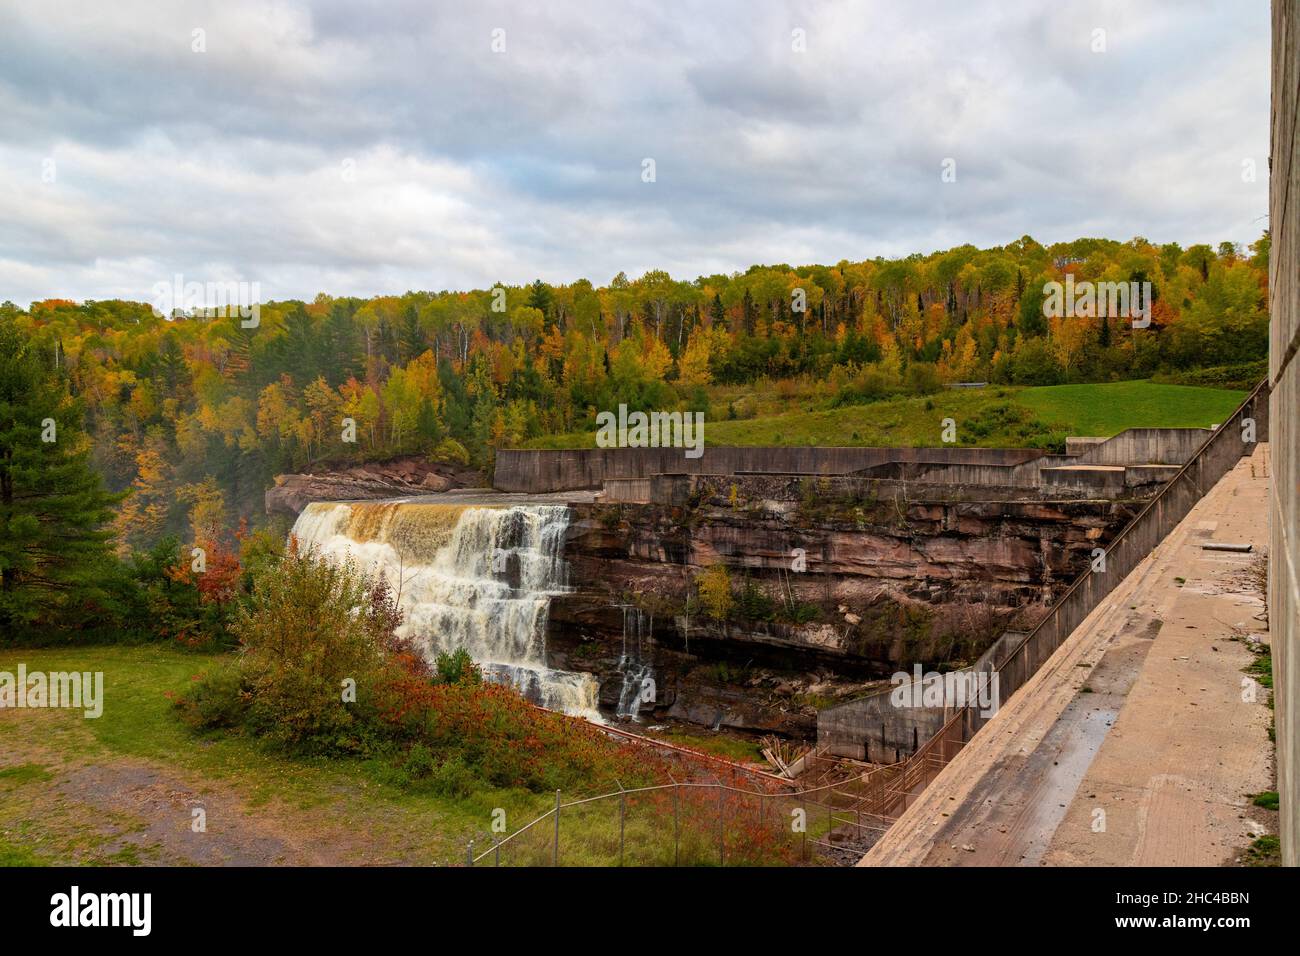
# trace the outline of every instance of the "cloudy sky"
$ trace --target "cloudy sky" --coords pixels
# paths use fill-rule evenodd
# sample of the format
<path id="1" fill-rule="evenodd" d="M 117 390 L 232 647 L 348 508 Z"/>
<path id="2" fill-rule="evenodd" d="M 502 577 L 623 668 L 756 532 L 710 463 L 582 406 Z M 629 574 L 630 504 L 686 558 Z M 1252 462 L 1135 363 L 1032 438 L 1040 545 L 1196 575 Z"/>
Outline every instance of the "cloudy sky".
<path id="1" fill-rule="evenodd" d="M 961 243 L 1002 244 L 1027 233 L 1044 242 L 1088 236 L 1192 242 L 1253 241 L 1267 223 L 1269 13 L 1267 0 L 1104 2 L 858 2 L 617 2 L 268 2 L 264 0 L 5 0 L 0 7 L 0 297 L 24 304 L 45 297 L 148 299 L 160 280 L 259 282 L 264 299 L 485 287 L 497 282 L 594 280 L 664 267 L 680 279 L 778 261 L 799 264 L 933 251 Z M 947 159 L 955 161 L 955 182 L 941 181 Z M 646 158 L 654 160 L 654 182 L 642 181 Z M 1246 160 L 1256 164 L 1255 182 L 1243 181 Z"/>

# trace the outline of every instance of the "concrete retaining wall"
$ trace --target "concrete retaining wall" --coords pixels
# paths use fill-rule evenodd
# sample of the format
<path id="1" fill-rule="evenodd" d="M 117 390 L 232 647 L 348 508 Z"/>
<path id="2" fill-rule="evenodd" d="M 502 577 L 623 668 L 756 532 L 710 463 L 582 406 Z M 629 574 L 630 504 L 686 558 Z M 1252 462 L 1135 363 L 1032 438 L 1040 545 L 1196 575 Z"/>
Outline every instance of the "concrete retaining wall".
<path id="1" fill-rule="evenodd" d="M 1089 614 L 1188 514 L 1197 501 L 1254 446 L 1243 442 L 1242 419 L 1254 418 L 1256 441 L 1268 441 L 1269 411 L 1267 383 L 1262 383 L 1216 432 L 1203 431 L 1204 439 L 1199 449 L 1107 548 L 1105 570 L 1083 573 L 1053 606 L 1042 622 L 1026 635 L 1004 634 L 972 669 L 997 669 L 999 698 L 1004 702 L 1021 687 Z M 927 742 L 944 724 L 953 711 L 934 708 L 894 707 L 887 692 L 828 709 L 818 716 L 818 743 L 837 754 L 864 759 L 877 739 L 906 755 L 914 750 L 909 741 Z M 1187 446 L 1174 443 L 1141 445 L 1147 438 L 1139 435 L 1132 447 L 1144 447 L 1158 455 L 1180 454 Z M 965 708 L 963 736 L 966 740 L 988 719 L 973 708 Z"/>
<path id="2" fill-rule="evenodd" d="M 609 504 L 618 503 L 649 503 L 652 499 L 652 487 L 654 478 L 605 478 L 603 484 L 603 494 L 600 502 Z"/>
<path id="3" fill-rule="evenodd" d="M 1269 419 L 1268 386 L 1262 382 L 1243 404 L 1217 431 L 1212 432 L 1196 455 L 1107 547 L 1105 571 L 1089 571 L 1082 574 L 1057 602 L 1044 620 L 1013 650 L 999 668 L 999 687 L 1003 702 L 1021 688 L 1084 619 L 1177 525 L 1203 495 L 1255 446 L 1243 442 L 1242 418 L 1254 418 L 1256 441 L 1268 441 Z M 967 710 L 967 736 L 985 722 L 975 711 Z"/>
<path id="4" fill-rule="evenodd" d="M 1300 409 L 1300 263 L 1300 139 L 1295 132 L 1300 113 L 1300 11 L 1293 0 L 1273 0 L 1272 105 L 1270 203 L 1271 236 L 1269 292 L 1271 324 L 1270 363 L 1272 426 L 1271 532 L 1268 595 L 1274 678 L 1282 854 L 1284 866 L 1300 866 L 1300 710 L 1295 703 L 1300 686 L 1300 432 L 1297 428 L 1297 413 Z"/>
<path id="5" fill-rule="evenodd" d="M 544 493 L 601 488 L 606 478 L 642 478 L 657 474 L 744 474 L 842 475 L 892 461 L 1013 465 L 1041 457 L 1041 452 L 1033 449 L 945 448 L 756 447 L 716 447 L 706 447 L 700 459 L 686 459 L 683 449 L 663 448 L 582 449 L 572 450 L 501 450 L 497 454 L 493 486 L 503 492 Z"/>
<path id="6" fill-rule="evenodd" d="M 882 764 L 897 762 L 912 753 L 940 730 L 951 714 L 944 708 L 899 708 L 892 702 L 893 686 L 869 696 L 841 704 L 819 712 L 817 726 L 818 747 L 833 755 Z"/>
<path id="7" fill-rule="evenodd" d="M 1151 464 L 1183 465 L 1212 433 L 1209 429 L 1187 428 L 1137 428 L 1127 430 L 1082 452 L 1076 462 L 1108 465 Z"/>
<path id="8" fill-rule="evenodd" d="M 818 747 L 833 755 L 877 763 L 893 763 L 909 755 L 938 732 L 955 711 L 953 707 L 897 707 L 892 699 L 895 687 L 891 686 L 873 694 L 824 709 L 818 713 L 817 736 Z M 967 672 L 991 672 L 999 666 L 1013 647 L 1026 636 L 1021 632 L 1007 631 L 987 649 Z"/>
<path id="9" fill-rule="evenodd" d="M 658 475 L 689 475 L 774 474 L 827 476 L 857 474 L 862 476 L 983 487 L 1037 488 L 1042 482 L 1041 470 L 1066 465 L 1182 465 L 1210 433 L 1204 429 L 1131 429 L 1104 441 L 1076 443 L 1079 454 L 1050 456 L 1036 449 L 1002 449 L 947 447 L 915 448 L 779 447 L 706 447 L 700 459 L 686 458 L 683 449 L 647 448 L 552 450 L 501 450 L 497 455 L 493 486 L 502 492 L 547 493 L 602 488 L 606 480 L 640 479 Z M 1106 488 L 1115 482 L 1099 472 L 1054 478 L 1057 487 Z"/>

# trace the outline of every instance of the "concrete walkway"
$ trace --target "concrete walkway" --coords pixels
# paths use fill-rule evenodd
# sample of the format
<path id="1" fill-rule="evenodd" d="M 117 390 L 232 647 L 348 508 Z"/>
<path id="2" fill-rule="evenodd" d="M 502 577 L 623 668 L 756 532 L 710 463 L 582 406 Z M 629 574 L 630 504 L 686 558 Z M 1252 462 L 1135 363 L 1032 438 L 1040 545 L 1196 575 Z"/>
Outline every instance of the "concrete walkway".
<path id="1" fill-rule="evenodd" d="M 1267 690 L 1243 688 L 1243 669 L 1255 659 L 1248 641 L 1266 640 L 1262 596 L 1251 581 L 1249 569 L 1268 542 L 1268 447 L 1262 444 L 1213 488 L 1164 542 L 1115 589 L 1041 669 L 963 750 L 862 861 L 862 865 L 1216 865 L 1231 862 L 1262 828 L 1248 818 L 1249 794 L 1272 788 Z M 1203 551 L 1207 541 L 1253 543 L 1255 554 Z"/>

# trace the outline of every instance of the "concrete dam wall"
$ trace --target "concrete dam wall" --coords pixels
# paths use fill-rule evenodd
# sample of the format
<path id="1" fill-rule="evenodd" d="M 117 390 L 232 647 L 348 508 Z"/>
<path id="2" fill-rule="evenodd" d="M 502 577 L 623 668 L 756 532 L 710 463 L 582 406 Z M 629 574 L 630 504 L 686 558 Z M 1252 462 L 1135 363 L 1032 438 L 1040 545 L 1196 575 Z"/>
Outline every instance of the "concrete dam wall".
<path id="1" fill-rule="evenodd" d="M 606 488 L 608 483 L 649 480 L 655 476 L 729 476 L 733 475 L 858 476 L 970 487 L 1036 489 L 1044 486 L 1113 498 L 1127 487 L 1167 480 L 1212 433 L 1206 429 L 1129 429 L 1109 439 L 1070 439 L 1066 455 L 1048 454 L 1037 448 L 1005 449 L 958 447 L 706 447 L 701 457 L 692 459 L 676 448 L 605 448 L 562 450 L 501 450 L 497 455 L 493 486 L 503 492 L 540 494 Z M 646 501 L 651 485 L 636 485 L 636 494 Z M 633 501 L 626 487 L 617 490 L 620 498 Z"/>
<path id="2" fill-rule="evenodd" d="M 493 485 L 502 492 L 543 493 L 601 488 L 606 479 L 646 478 L 658 474 L 749 474 L 842 475 L 897 461 L 940 464 L 1017 465 L 1043 456 L 1038 449 L 813 447 L 809 446 L 769 447 L 717 447 L 706 447 L 700 458 L 688 459 L 680 448 L 602 448 L 563 450 L 501 450 L 497 454 Z"/>
<path id="3" fill-rule="evenodd" d="M 1258 443 L 1269 440 L 1269 389 L 1263 382 L 1217 431 L 1186 430 L 1203 436 L 1176 474 L 1105 547 L 1105 565 L 1084 570 L 1053 604 L 1048 614 L 1028 634 L 1004 635 L 972 670 L 996 670 L 1000 696 L 1003 702 L 1023 686 L 1098 604 L 1164 539 L 1202 497 Z M 894 754 L 910 752 L 936 735 L 956 713 L 952 708 L 895 707 L 885 694 L 877 694 L 824 710 L 819 715 L 819 745 L 833 753 L 864 759 L 893 758 Z M 1173 458 L 1188 450 L 1189 442 L 1158 434 L 1139 434 L 1120 443 L 1158 457 Z M 961 740 L 967 740 L 988 719 L 972 708 L 962 708 Z M 1084 454 L 1106 455 L 1104 445 L 1096 445 Z M 1135 430 L 1156 433 L 1174 430 Z"/>

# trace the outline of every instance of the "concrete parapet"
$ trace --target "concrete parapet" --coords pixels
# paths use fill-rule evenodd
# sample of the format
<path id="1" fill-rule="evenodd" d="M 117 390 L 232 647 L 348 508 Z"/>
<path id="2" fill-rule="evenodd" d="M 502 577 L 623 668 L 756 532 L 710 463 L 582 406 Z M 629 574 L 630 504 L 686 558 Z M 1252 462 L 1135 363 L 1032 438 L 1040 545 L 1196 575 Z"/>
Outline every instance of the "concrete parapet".
<path id="1" fill-rule="evenodd" d="M 646 448 L 551 450 L 503 450 L 498 452 L 493 484 L 499 491 L 519 493 L 547 493 L 602 488 L 607 480 L 646 479 L 656 475 L 731 475 L 754 474 L 808 476 L 851 475 L 983 487 L 1039 487 L 1044 469 L 1075 465 L 1121 466 L 1182 465 L 1210 433 L 1207 429 L 1130 429 L 1110 439 L 1069 438 L 1066 445 L 1078 453 L 1062 455 L 1047 454 L 1037 449 L 1003 449 L 956 447 L 896 448 L 814 447 L 706 447 L 699 459 L 686 458 L 682 449 Z M 1104 489 L 1114 482 L 1098 472 L 1092 476 L 1056 477 L 1054 485 L 1086 488 L 1090 481 Z M 632 493 L 643 486 L 626 486 L 611 491 L 611 497 Z M 1128 485 L 1143 483 L 1149 476 L 1125 479 Z"/>
<path id="2" fill-rule="evenodd" d="M 644 478 L 659 474 L 735 474 L 844 475 L 890 461 L 1013 465 L 1038 458 L 1043 453 L 1035 449 L 822 447 L 801 446 L 777 447 L 741 447 L 707 446 L 699 459 L 686 458 L 682 448 L 624 448 L 561 450 L 502 450 L 497 453 L 493 484 L 501 492 L 542 493 L 601 488 L 605 479 Z"/>

